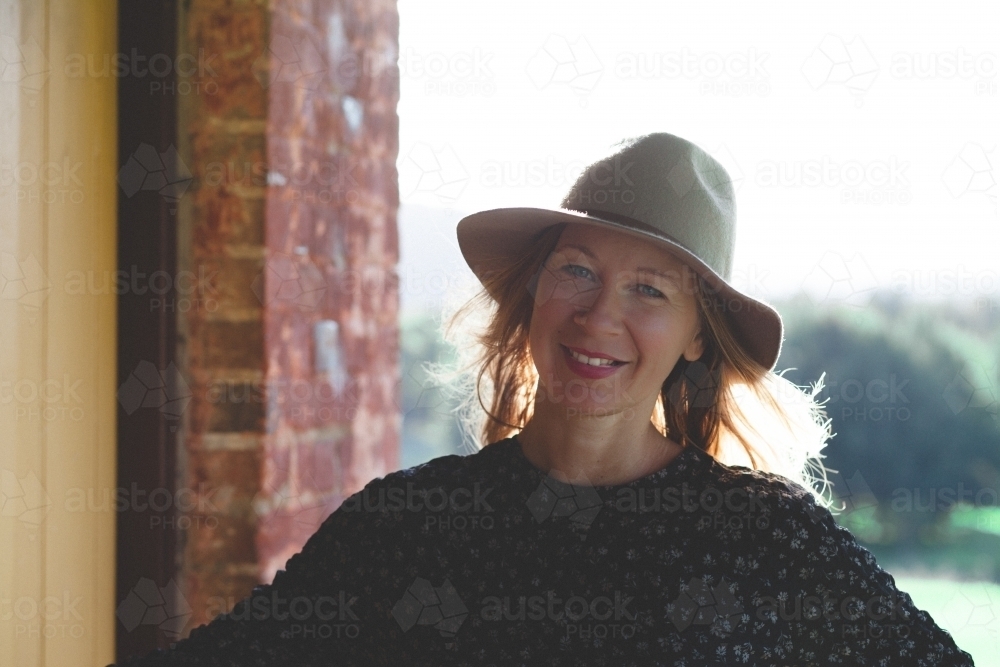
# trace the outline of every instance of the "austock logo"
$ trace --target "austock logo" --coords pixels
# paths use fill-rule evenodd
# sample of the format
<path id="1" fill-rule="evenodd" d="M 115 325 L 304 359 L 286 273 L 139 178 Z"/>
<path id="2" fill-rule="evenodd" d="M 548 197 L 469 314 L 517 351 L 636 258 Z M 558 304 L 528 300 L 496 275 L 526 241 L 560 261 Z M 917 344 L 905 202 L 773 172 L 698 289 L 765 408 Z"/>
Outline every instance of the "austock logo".
<path id="1" fill-rule="evenodd" d="M 85 199 L 84 181 L 79 172 L 84 165 L 81 161 L 71 162 L 69 156 L 65 156 L 60 160 L 39 161 L 27 160 L 16 162 L 0 161 L 0 198 L 5 198 L 6 188 L 12 188 L 15 201 L 19 203 L 44 203 L 48 204 L 63 203 L 81 204 Z"/>
<path id="2" fill-rule="evenodd" d="M 29 322 L 34 324 L 37 314 L 46 298 L 51 286 L 47 276 L 38 261 L 32 253 L 21 262 L 12 254 L 3 251 L 0 255 L 0 300 L 15 301 L 28 310 Z"/>
<path id="3" fill-rule="evenodd" d="M 856 35 L 848 44 L 839 36 L 827 34 L 803 64 L 802 72 L 810 85 L 814 90 L 830 85 L 844 85 L 855 98 L 855 105 L 860 108 L 863 104 L 863 95 L 869 90 L 878 74 L 879 68 L 878 64 L 862 38 Z"/>
<path id="4" fill-rule="evenodd" d="M 70 53 L 65 56 L 62 73 L 70 79 L 91 78 L 115 78 L 150 79 L 149 94 L 203 94 L 213 95 L 219 92 L 218 83 L 209 79 L 215 79 L 219 77 L 211 64 L 219 57 L 218 53 L 206 54 L 204 49 L 199 48 L 197 54 L 185 53 L 170 55 L 165 53 L 141 54 L 134 46 L 129 53 L 99 54 Z"/>
<path id="5" fill-rule="evenodd" d="M 856 471 L 849 479 L 845 479 L 839 472 L 833 472 L 827 476 L 833 487 L 835 507 L 838 511 L 851 512 L 877 507 L 878 503 L 877 499 L 860 471 Z"/>
<path id="6" fill-rule="evenodd" d="M 683 198 L 690 194 L 707 193 L 713 196 L 731 200 L 738 185 L 742 183 L 743 175 L 728 149 L 723 146 L 715 152 L 720 156 L 716 161 L 720 163 L 718 167 L 714 165 L 698 165 L 699 169 L 697 174 L 694 165 L 686 161 L 680 161 L 671 169 L 667 176 L 667 180 L 676 194 Z M 727 166 L 734 171 L 727 170 Z"/>
<path id="7" fill-rule="evenodd" d="M 673 81 L 685 79 L 700 82 L 699 89 L 702 94 L 741 96 L 746 95 L 766 96 L 770 93 L 769 74 L 765 65 L 770 54 L 751 47 L 744 51 L 695 53 L 685 47 L 679 50 L 654 53 L 646 52 L 620 52 L 615 61 L 614 74 L 622 79 L 651 78 Z"/>
<path id="8" fill-rule="evenodd" d="M 45 56 L 42 48 L 34 38 L 29 38 L 25 43 L 20 44 L 13 38 L 6 35 L 0 35 L 0 81 L 7 83 L 16 83 L 27 92 L 37 94 L 43 87 L 47 79 L 50 69 L 49 63 Z M 36 106 L 37 100 L 31 100 L 30 106 Z"/>
<path id="9" fill-rule="evenodd" d="M 576 532 L 581 540 L 585 540 L 590 527 L 603 505 L 603 501 L 593 486 L 586 485 L 580 486 L 570 484 L 555 477 L 552 473 L 559 474 L 559 471 L 551 471 L 541 482 L 528 499 L 526 505 L 536 521 L 540 523 L 550 520 L 568 518 L 572 529 Z"/>
<path id="10" fill-rule="evenodd" d="M 454 406 L 445 395 L 441 384 L 427 375 L 423 360 L 412 361 L 402 372 L 398 380 L 394 383 L 393 398 L 395 408 L 402 414 L 404 422 L 408 417 L 413 416 L 419 419 L 429 416 L 436 420 L 450 420 L 454 418 Z"/>
<path id="11" fill-rule="evenodd" d="M 923 52 L 897 52 L 891 56 L 889 71 L 891 76 L 898 80 L 914 79 L 923 81 L 930 80 L 963 80 L 972 83 L 972 88 L 977 96 L 996 96 L 997 90 L 998 55 L 994 52 L 972 51 L 968 53 L 962 45 L 953 51 Z"/>
<path id="12" fill-rule="evenodd" d="M 802 593 L 792 596 L 783 591 L 775 595 L 766 595 L 759 598 L 755 614 L 757 620 L 775 623 L 780 621 L 795 625 L 814 622 L 828 629 L 837 630 L 836 621 L 844 621 L 839 626 L 839 638 L 855 639 L 859 637 L 907 639 L 911 634 L 910 613 L 906 608 L 906 602 L 895 594 L 888 595 L 876 594 L 866 599 L 851 595 L 840 598 L 827 591 L 813 595 Z"/>
<path id="13" fill-rule="evenodd" d="M 454 587 L 446 577 L 440 587 L 434 587 L 429 580 L 417 577 L 394 606 L 391 613 L 403 632 L 407 632 L 417 625 L 431 626 L 445 638 L 453 638 L 460 628 L 468 615 L 468 609 Z M 454 646 L 449 642 L 448 647 Z"/>
<path id="14" fill-rule="evenodd" d="M 397 486 L 375 489 L 367 488 L 345 500 L 340 509 L 345 512 L 408 512 L 424 514 L 424 529 L 435 529 L 439 531 L 478 529 L 491 530 L 495 524 L 488 498 L 494 489 L 490 487 L 484 488 L 478 481 L 471 487 L 458 487 L 446 491 L 444 487 L 418 488 L 413 482 L 408 482 L 405 488 Z"/>
<path id="15" fill-rule="evenodd" d="M 672 386 L 668 396 L 670 403 L 678 407 L 684 405 L 697 408 L 710 407 L 714 404 L 721 377 L 721 368 L 710 370 L 707 365 L 697 360 L 688 364 L 683 375 L 685 393 L 681 394 L 682 383 L 676 383 Z"/>
<path id="16" fill-rule="evenodd" d="M 816 304 L 832 303 L 843 304 L 859 307 L 868 307 L 878 285 L 878 281 L 868 263 L 860 253 L 856 253 L 848 259 L 836 252 L 826 251 L 817 264 L 802 282 L 803 289 Z"/>
<path id="17" fill-rule="evenodd" d="M 839 191 L 841 204 L 894 204 L 907 205 L 912 201 L 911 182 L 908 177 L 909 163 L 892 155 L 885 159 L 851 160 L 835 160 L 826 154 L 817 159 L 793 160 L 766 160 L 758 164 L 754 180 L 757 185 L 763 187 L 804 188 L 826 188 Z"/>
<path id="18" fill-rule="evenodd" d="M 221 512 L 212 500 L 217 495 L 227 496 L 233 487 L 210 487 L 201 482 L 197 489 L 184 487 L 173 490 L 161 487 L 150 490 L 140 489 L 134 481 L 129 488 L 89 488 L 75 487 L 68 489 L 61 505 L 66 513 L 104 512 L 149 514 L 149 528 L 188 530 L 193 526 L 204 525 L 209 528 L 217 528 L 219 524 L 217 516 Z"/>
<path id="19" fill-rule="evenodd" d="M 400 190 L 408 192 L 408 198 L 428 198 L 439 204 L 452 204 L 460 198 L 470 179 L 469 173 L 452 147 L 446 144 L 437 149 L 424 142 L 417 142 L 399 163 Z"/>
<path id="20" fill-rule="evenodd" d="M 425 80 L 424 92 L 429 95 L 438 95 L 461 96 L 482 94 L 488 97 L 496 91 L 495 77 L 490 64 L 494 54 L 477 48 L 470 51 L 461 51 L 448 53 L 438 52 L 418 52 L 408 47 L 399 57 L 398 72 L 399 76 L 411 79 Z"/>
<path id="21" fill-rule="evenodd" d="M 292 640 L 310 638 L 328 639 L 332 637 L 354 639 L 360 635 L 361 626 L 359 618 L 352 608 L 359 598 L 340 590 L 336 597 L 328 595 L 312 596 L 301 595 L 287 598 L 273 588 L 259 587 L 248 598 L 235 604 L 232 598 L 213 597 L 208 600 L 208 616 L 227 621 L 241 622 L 274 620 L 283 623 L 280 638 Z"/>
<path id="22" fill-rule="evenodd" d="M 175 580 L 171 579 L 165 586 L 160 587 L 151 579 L 142 577 L 117 608 L 116 615 L 127 632 L 131 632 L 141 625 L 154 625 L 170 639 L 179 639 L 191 616 L 192 608 L 182 594 Z"/>
<path id="23" fill-rule="evenodd" d="M 827 473 L 827 478 L 831 492 L 832 511 L 840 514 L 845 518 L 850 518 L 851 514 L 859 512 L 869 515 L 873 514 L 878 506 L 878 501 L 861 472 L 857 471 L 848 479 L 837 471 Z M 817 503 L 812 495 L 804 495 L 801 499 L 804 511 L 814 523 L 819 524 L 831 518 L 831 511 L 822 507 Z"/>
<path id="24" fill-rule="evenodd" d="M 299 450 L 287 450 L 267 458 L 264 467 L 264 473 L 260 491 L 253 498 L 251 503 L 262 524 L 292 522 L 304 526 L 309 533 L 315 532 L 326 517 L 335 509 L 334 500 L 321 481 L 322 476 L 333 477 L 335 465 L 331 455 L 326 455 L 321 449 L 311 453 L 309 462 L 301 461 Z"/>
<path id="25" fill-rule="evenodd" d="M 942 623 L 954 634 L 961 633 L 970 638 L 975 637 L 980 642 L 996 651 L 1000 650 L 1000 591 L 992 584 L 985 582 L 970 581 L 958 584 L 953 590 L 953 594 L 945 603 L 941 613 L 934 612 L 934 618 L 940 618 Z"/>
<path id="26" fill-rule="evenodd" d="M 996 364 L 990 369 L 980 366 L 970 365 L 958 371 L 953 379 L 944 390 L 942 396 L 952 413 L 957 415 L 968 409 L 982 409 L 1000 423 L 1000 364 Z"/>
<path id="27" fill-rule="evenodd" d="M 79 608 L 85 598 L 73 594 L 68 590 L 64 590 L 61 596 L 49 595 L 43 597 L 23 596 L 7 598 L 0 594 L 0 624 L 12 626 L 13 637 L 20 639 L 40 639 L 67 638 L 80 639 L 86 635 L 89 624 L 85 624 L 85 619 Z"/>
<path id="28" fill-rule="evenodd" d="M 177 431 L 180 417 L 192 397 L 191 391 L 180 372 L 172 361 L 162 372 L 149 361 L 142 360 L 118 389 L 117 398 L 127 415 L 131 415 L 141 408 L 158 408 L 167 420 L 171 431 Z"/>
<path id="29" fill-rule="evenodd" d="M 251 288 L 255 295 L 262 304 L 284 303 L 303 311 L 314 311 L 321 307 L 326 291 L 326 281 L 320 268 L 303 252 L 294 256 L 283 253 L 273 253 L 267 258 L 263 271 L 253 281 Z"/>
<path id="30" fill-rule="evenodd" d="M 722 195 L 726 192 L 725 183 L 732 187 L 734 193 L 739 191 L 746 179 L 743 171 L 729 147 L 724 144 L 720 144 L 709 153 L 722 167 L 724 171 L 714 170 L 710 173 L 713 180 L 708 184 L 713 194 Z M 684 168 L 691 168 L 687 163 L 680 164 L 688 165 Z"/>
<path id="31" fill-rule="evenodd" d="M 678 597 L 667 606 L 667 615 L 680 633 L 694 625 L 708 626 L 710 633 L 719 637 L 725 637 L 732 633 L 737 625 L 743 621 L 744 609 L 734 593 L 735 584 L 726 583 L 724 578 L 713 586 L 711 575 L 700 578 L 691 578 L 687 584 L 682 584 Z"/>
<path id="32" fill-rule="evenodd" d="M 206 389 L 204 397 L 209 404 L 260 405 L 254 411 L 264 411 L 264 419 L 271 421 L 284 417 L 297 423 L 318 421 L 325 423 L 356 420 L 359 413 L 360 397 L 364 389 L 359 381 L 351 378 L 343 368 L 317 367 L 313 376 L 308 378 L 276 378 L 243 382 L 235 380 L 214 380 Z"/>
<path id="33" fill-rule="evenodd" d="M 843 380 L 835 378 L 828 379 L 819 395 L 824 400 L 829 414 L 833 414 L 833 407 L 839 403 L 841 407 L 840 414 L 842 420 L 865 421 L 908 421 L 911 416 L 911 411 L 906 405 L 911 402 L 904 391 L 912 379 L 900 379 L 892 372 L 887 378 L 878 377 L 850 378 Z"/>
<path id="34" fill-rule="evenodd" d="M 953 198 L 972 196 L 985 196 L 993 205 L 995 215 L 998 210 L 998 194 L 996 170 L 992 163 L 991 157 L 995 151 L 996 145 L 988 149 L 981 144 L 969 142 L 960 151 L 942 173 L 942 180 Z"/>
<path id="35" fill-rule="evenodd" d="M 535 86 L 541 90 L 553 85 L 566 85 L 575 93 L 579 95 L 581 106 L 586 106 L 586 96 L 595 89 L 603 73 L 603 64 L 585 37 L 581 36 L 575 41 L 571 41 L 561 35 L 551 34 L 527 65 L 527 74 Z"/>
<path id="36" fill-rule="evenodd" d="M 260 55 L 253 64 L 252 69 L 261 86 L 268 88 L 277 83 L 290 83 L 299 88 L 312 92 L 318 89 L 327 72 L 327 64 L 318 48 L 308 36 L 300 36 L 294 41 L 286 35 L 277 34 L 272 37 L 268 51 Z"/>
<path id="37" fill-rule="evenodd" d="M 672 513 L 682 512 L 689 513 L 698 512 L 697 527 L 699 531 L 726 531 L 737 535 L 742 531 L 766 531 L 770 525 L 770 513 L 761 495 L 753 488 L 731 488 L 724 491 L 710 486 L 699 491 L 684 482 L 680 488 L 673 486 L 649 489 L 641 488 L 628 488 L 619 490 L 615 504 L 617 511 L 633 513 L 655 512 Z"/>
<path id="38" fill-rule="evenodd" d="M 553 621 L 565 628 L 565 640 L 573 639 L 602 641 L 609 637 L 629 639 L 636 634 L 638 613 L 629 607 L 635 599 L 619 590 L 614 591 L 613 597 L 602 595 L 591 598 L 575 595 L 566 598 L 558 597 L 554 591 L 548 590 L 542 595 L 488 596 L 482 600 L 480 615 L 483 621 Z"/>
<path id="39" fill-rule="evenodd" d="M 65 374 L 60 378 L 48 378 L 42 381 L 27 378 L 13 379 L 5 379 L 0 375 L 0 405 L 12 405 L 15 420 L 26 420 L 32 422 L 82 421 L 85 415 L 84 402 L 79 389 L 84 380 Z"/>
<path id="40" fill-rule="evenodd" d="M 152 145 L 142 142 L 118 172 L 117 180 L 124 194 L 129 199 L 141 191 L 154 191 L 174 206 L 172 210 L 176 213 L 176 205 L 193 181 L 193 175 L 181 158 L 176 148 L 172 144 L 164 151 L 160 152 Z"/>
<path id="41" fill-rule="evenodd" d="M 51 501 L 45 490 L 33 471 L 20 478 L 12 471 L 4 469 L 0 471 L 0 516 L 7 517 L 15 517 L 24 524 L 40 526 L 48 511 Z"/>
<path id="42" fill-rule="evenodd" d="M 325 39 L 314 38 L 300 30 L 290 34 L 273 33 L 267 50 L 252 63 L 251 70 L 262 87 L 267 88 L 283 84 L 289 84 L 303 91 L 306 100 L 325 86 L 341 91 L 352 90 L 363 75 L 376 80 L 386 76 L 393 81 L 399 79 L 399 67 L 394 49 L 392 54 L 375 49 L 354 50 L 340 15 L 334 12 L 327 21 Z M 357 132 L 363 119 L 363 104 L 349 95 L 341 95 L 341 106 L 350 132 Z"/>

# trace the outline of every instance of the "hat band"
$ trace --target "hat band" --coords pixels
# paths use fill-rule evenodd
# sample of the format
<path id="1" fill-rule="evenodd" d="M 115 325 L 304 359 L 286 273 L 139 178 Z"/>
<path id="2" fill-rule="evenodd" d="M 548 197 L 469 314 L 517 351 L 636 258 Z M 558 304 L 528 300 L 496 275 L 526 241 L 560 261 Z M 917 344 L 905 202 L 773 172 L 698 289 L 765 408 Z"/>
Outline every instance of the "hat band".
<path id="1" fill-rule="evenodd" d="M 657 236 L 677 245 L 696 256 L 698 255 L 689 249 L 687 245 L 681 242 L 671 235 L 658 228 L 630 217 L 617 213 L 613 213 L 601 210 L 589 209 L 579 211 L 588 216 L 603 219 L 630 227 Z"/>

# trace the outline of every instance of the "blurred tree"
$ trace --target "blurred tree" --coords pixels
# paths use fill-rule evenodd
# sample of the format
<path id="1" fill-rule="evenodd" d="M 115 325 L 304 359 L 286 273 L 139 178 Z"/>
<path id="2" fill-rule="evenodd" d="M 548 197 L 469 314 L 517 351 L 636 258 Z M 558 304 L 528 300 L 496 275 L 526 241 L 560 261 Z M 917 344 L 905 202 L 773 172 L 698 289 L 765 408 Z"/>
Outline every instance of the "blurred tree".
<path id="1" fill-rule="evenodd" d="M 888 529 L 866 535 L 871 540 L 911 546 L 933 542 L 940 533 L 929 526 L 947 519 L 949 509 L 960 501 L 985 508 L 1000 505 L 1000 394 L 997 362 L 1000 357 L 1000 310 L 976 304 L 912 302 L 896 294 L 877 294 L 868 308 L 818 307 L 802 296 L 778 305 L 786 325 L 786 339 L 776 368 L 790 368 L 785 377 L 799 385 L 809 384 L 826 372 L 824 398 L 835 435 L 826 449 L 826 467 L 839 472 L 839 487 L 833 491 L 850 510 L 859 487 L 869 486 L 878 504 L 875 515 Z"/>

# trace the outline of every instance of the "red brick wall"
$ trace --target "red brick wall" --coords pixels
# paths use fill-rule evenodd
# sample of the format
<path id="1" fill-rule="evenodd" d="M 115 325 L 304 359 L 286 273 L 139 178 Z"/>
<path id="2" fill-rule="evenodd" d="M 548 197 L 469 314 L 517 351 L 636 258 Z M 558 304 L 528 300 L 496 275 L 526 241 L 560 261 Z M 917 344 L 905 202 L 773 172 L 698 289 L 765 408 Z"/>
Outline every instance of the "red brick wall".
<path id="1" fill-rule="evenodd" d="M 193 611 L 189 629 L 207 621 L 218 608 L 215 597 L 237 602 L 258 582 L 268 582 L 341 501 L 371 479 L 397 469 L 401 420 L 396 408 L 398 368 L 397 208 L 398 96 L 398 17 L 394 0 L 248 3 L 192 0 L 182 14 L 183 52 L 217 53 L 210 76 L 216 93 L 188 96 L 182 100 L 180 153 L 196 178 L 181 212 L 181 264 L 214 272 L 218 308 L 190 311 L 180 321 L 184 369 L 193 393 L 184 439 L 183 485 L 213 490 L 209 516 L 191 516 L 182 555 L 184 594 Z M 339 337 L 316 347 L 316 324 L 336 321 Z M 326 372 L 317 371 L 317 358 L 334 363 Z"/>

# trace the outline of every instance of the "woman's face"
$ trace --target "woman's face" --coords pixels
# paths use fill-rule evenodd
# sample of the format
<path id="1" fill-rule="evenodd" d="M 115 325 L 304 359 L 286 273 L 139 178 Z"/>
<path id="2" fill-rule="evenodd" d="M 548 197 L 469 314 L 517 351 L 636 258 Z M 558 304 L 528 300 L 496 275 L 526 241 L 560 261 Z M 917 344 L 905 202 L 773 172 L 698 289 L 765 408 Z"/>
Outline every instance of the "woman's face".
<path id="1" fill-rule="evenodd" d="M 650 416 L 662 384 L 682 355 L 691 362 L 699 358 L 703 352 L 694 287 L 696 275 L 667 251 L 627 234 L 573 222 L 564 229 L 555 248 L 542 267 L 535 290 L 529 337 L 531 353 L 540 378 L 539 397 L 566 408 L 566 417 L 598 417 L 612 413 L 647 410 Z M 612 366 L 595 366 L 573 358 L 572 350 L 591 358 L 602 357 L 617 360 Z"/>

